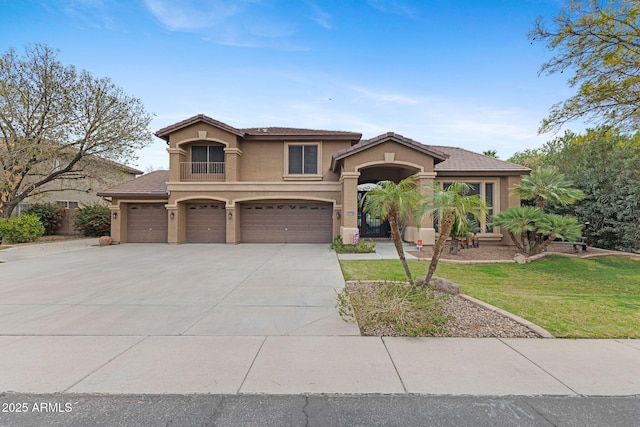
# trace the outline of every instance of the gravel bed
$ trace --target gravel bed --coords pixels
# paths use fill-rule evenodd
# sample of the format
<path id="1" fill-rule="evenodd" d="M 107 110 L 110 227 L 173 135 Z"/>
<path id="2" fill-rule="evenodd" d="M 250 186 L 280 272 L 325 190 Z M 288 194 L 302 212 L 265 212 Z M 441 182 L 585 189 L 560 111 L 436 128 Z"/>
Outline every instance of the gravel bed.
<path id="1" fill-rule="evenodd" d="M 440 336 L 484 338 L 488 337 L 505 338 L 540 338 L 540 336 L 525 326 L 513 320 L 493 311 L 488 310 L 478 306 L 472 302 L 464 299 L 458 296 L 449 295 L 444 304 L 444 313 L 454 315 L 454 320 L 450 321 L 446 326 L 449 333 Z"/>
<path id="2" fill-rule="evenodd" d="M 455 317 L 445 325 L 446 333 L 428 335 L 438 337 L 457 337 L 480 338 L 494 337 L 499 338 L 540 338 L 540 336 L 525 326 L 496 312 L 488 310 L 456 295 L 450 295 L 437 291 L 433 291 L 436 296 L 444 298 L 443 305 L 443 311 L 445 315 L 451 315 Z M 367 336 L 405 336 L 391 326 L 377 325 L 370 327 L 360 326 L 361 334 Z M 368 294 L 375 292 L 373 284 L 369 282 L 349 282 L 346 286 L 362 288 Z"/>

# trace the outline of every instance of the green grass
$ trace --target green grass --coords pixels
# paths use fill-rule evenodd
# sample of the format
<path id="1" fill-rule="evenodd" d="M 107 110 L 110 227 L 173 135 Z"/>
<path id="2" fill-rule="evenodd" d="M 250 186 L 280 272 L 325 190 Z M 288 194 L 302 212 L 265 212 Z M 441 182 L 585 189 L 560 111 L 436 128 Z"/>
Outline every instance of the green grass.
<path id="1" fill-rule="evenodd" d="M 584 259 L 555 256 L 548 256 L 529 264 L 491 264 L 467 265 L 439 264 L 436 274 L 459 283 L 464 293 L 527 319 L 543 327 L 558 337 L 595 338 L 640 338 L 640 260 L 624 257 L 599 257 Z M 346 280 L 405 280 L 401 263 L 397 261 L 382 260 L 378 261 L 340 261 Z M 416 276 L 425 276 L 429 263 L 414 261 L 409 263 L 412 271 Z"/>

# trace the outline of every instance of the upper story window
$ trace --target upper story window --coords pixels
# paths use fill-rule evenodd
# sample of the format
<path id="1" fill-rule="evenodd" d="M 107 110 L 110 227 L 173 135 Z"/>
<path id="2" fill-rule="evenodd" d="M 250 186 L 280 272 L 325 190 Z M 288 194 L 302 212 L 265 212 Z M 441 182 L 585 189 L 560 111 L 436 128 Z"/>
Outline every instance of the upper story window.
<path id="1" fill-rule="evenodd" d="M 219 145 L 212 146 L 192 146 L 191 150 L 192 156 L 192 162 L 224 162 L 224 147 Z"/>
<path id="2" fill-rule="evenodd" d="M 287 144 L 286 149 L 287 160 L 286 165 L 286 171 L 287 175 L 309 175 L 318 176 L 320 156 L 319 153 L 319 144 Z"/>
<path id="3" fill-rule="evenodd" d="M 67 209 L 74 209 L 79 207 L 79 203 L 76 201 L 56 201 L 56 204 L 61 207 Z"/>
<path id="4" fill-rule="evenodd" d="M 220 145 L 212 145 L 210 146 L 192 146 L 191 149 L 192 173 L 197 174 L 209 173 L 210 174 L 220 174 L 224 173 L 224 147 Z"/>

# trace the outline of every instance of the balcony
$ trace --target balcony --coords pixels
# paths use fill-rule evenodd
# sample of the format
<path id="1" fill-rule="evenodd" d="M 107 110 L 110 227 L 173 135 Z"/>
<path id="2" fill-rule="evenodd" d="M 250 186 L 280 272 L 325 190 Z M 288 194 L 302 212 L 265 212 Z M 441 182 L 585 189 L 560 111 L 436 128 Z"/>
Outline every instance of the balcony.
<path id="1" fill-rule="evenodd" d="M 225 162 L 182 162 L 180 165 L 180 181 L 193 182 L 208 182 L 225 181 Z"/>

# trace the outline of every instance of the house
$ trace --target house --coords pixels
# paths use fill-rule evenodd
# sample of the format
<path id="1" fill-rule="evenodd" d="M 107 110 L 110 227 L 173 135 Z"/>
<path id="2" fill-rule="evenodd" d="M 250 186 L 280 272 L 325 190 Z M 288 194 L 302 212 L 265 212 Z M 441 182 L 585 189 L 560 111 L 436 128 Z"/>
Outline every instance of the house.
<path id="1" fill-rule="evenodd" d="M 530 169 L 459 148 L 426 145 L 394 133 L 387 133 L 364 141 L 360 133 L 351 132 L 272 127 L 239 129 L 201 114 L 159 130 L 155 135 L 167 142 L 170 164 L 169 171 L 156 171 L 99 193 L 103 197 L 110 198 L 112 215 L 112 240 L 120 242 L 217 243 L 301 242 L 328 243 L 338 234 L 346 242 L 352 242 L 355 234 L 361 237 L 386 237 L 389 231 L 384 223 L 361 212 L 359 201 L 369 185 L 385 179 L 397 181 L 412 175 L 423 185 L 461 181 L 471 184 L 475 192 L 488 202 L 492 214 L 520 204 L 520 198 L 510 195 L 510 190 Z M 425 218 L 420 226 L 406 224 L 403 237 L 408 241 L 422 240 L 424 245 L 434 244 L 436 232 L 431 218 Z M 509 244 L 508 236 L 481 219 L 479 238 L 486 242 Z"/>
<path id="2" fill-rule="evenodd" d="M 96 203 L 104 203 L 103 199 L 97 196 L 96 192 L 134 179 L 144 173 L 134 168 L 108 160 L 92 156 L 82 163 L 83 175 L 70 174 L 67 178 L 57 179 L 45 184 L 39 188 L 36 195 L 28 197 L 19 204 L 14 211 L 14 216 L 22 213 L 31 205 L 37 203 L 52 203 L 64 208 L 67 214 L 61 228 L 55 234 L 69 235 L 75 233 L 72 224 L 72 215 L 79 207 Z M 56 167 L 54 163 L 51 167 Z"/>

